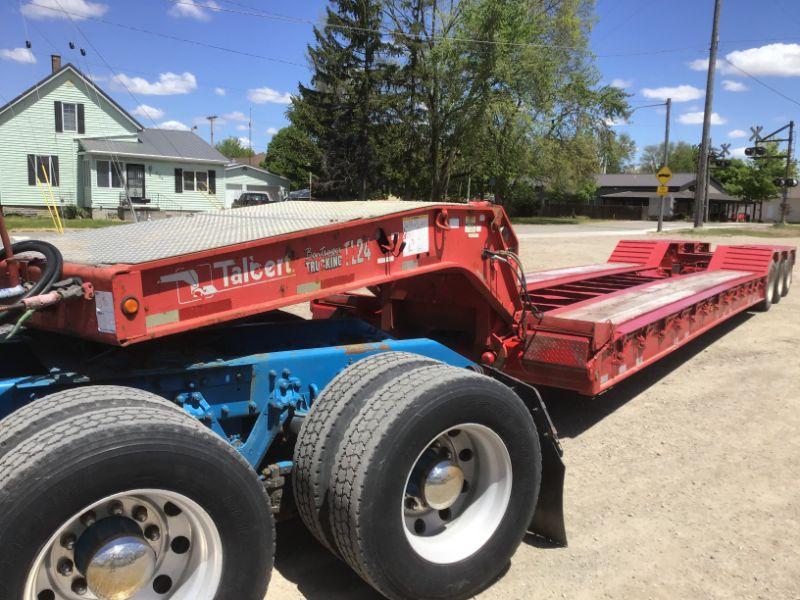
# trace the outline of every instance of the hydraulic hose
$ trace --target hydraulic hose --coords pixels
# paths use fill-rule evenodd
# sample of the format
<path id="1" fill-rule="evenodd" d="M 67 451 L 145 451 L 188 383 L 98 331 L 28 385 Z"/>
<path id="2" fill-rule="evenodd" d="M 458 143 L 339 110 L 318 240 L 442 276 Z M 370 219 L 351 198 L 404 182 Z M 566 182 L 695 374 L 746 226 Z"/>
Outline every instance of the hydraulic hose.
<path id="1" fill-rule="evenodd" d="M 53 245 L 45 241 L 26 240 L 12 244 L 12 250 L 15 257 L 20 254 L 33 252 L 43 255 L 46 263 L 41 277 L 26 291 L 18 299 L 22 299 L 46 293 L 51 289 L 54 283 L 60 280 L 63 267 L 63 258 L 60 251 Z M 0 312 L 0 322 L 6 321 L 12 311 Z M 0 263 L 7 258 L 5 248 L 0 248 Z"/>

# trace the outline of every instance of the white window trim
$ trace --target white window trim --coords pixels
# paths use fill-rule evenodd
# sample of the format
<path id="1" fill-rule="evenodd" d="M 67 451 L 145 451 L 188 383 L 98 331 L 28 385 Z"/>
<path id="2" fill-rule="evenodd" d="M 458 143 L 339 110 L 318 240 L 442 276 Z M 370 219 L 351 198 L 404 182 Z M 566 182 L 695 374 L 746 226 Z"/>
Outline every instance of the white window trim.
<path id="1" fill-rule="evenodd" d="M 54 185 L 52 181 L 53 170 L 53 157 L 58 155 L 44 155 L 34 154 L 34 174 L 37 184 L 49 185 L 52 187 L 60 187 L 60 180 L 58 186 Z M 44 179 L 42 174 L 38 168 L 38 158 L 47 158 L 47 180 Z"/>
<path id="2" fill-rule="evenodd" d="M 77 103 L 68 102 L 68 103 L 62 102 L 61 106 L 62 114 L 62 128 L 64 132 L 78 132 L 78 107 Z M 67 128 L 66 115 L 65 109 L 67 105 L 74 107 L 74 118 L 75 128 Z"/>
<path id="3" fill-rule="evenodd" d="M 120 178 L 120 186 L 113 186 L 113 160 L 98 159 L 95 161 L 96 181 L 96 187 L 103 189 L 121 189 L 125 188 L 125 179 L 124 175 L 123 164 L 119 162 Z M 100 184 L 99 176 L 100 172 L 100 162 L 104 162 L 108 163 L 108 181 L 110 183 L 106 186 Z"/>

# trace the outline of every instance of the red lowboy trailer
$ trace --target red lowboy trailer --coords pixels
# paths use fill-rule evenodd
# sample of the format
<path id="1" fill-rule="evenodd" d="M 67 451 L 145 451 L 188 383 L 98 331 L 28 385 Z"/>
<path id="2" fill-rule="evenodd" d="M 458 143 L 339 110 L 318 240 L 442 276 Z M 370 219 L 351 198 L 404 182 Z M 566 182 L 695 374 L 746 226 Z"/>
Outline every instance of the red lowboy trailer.
<path id="1" fill-rule="evenodd" d="M 797 249 L 778 245 L 711 246 L 701 242 L 654 240 L 620 242 L 606 263 L 525 273 L 512 225 L 502 209 L 486 203 L 460 204 L 401 202 L 287 202 L 63 235 L 48 242 L 4 240 L 0 269 L 0 319 L 7 321 L 0 368 L 0 546 L 15 550 L 0 556 L 0 597 L 27 600 L 131 599 L 262 600 L 268 583 L 274 547 L 273 514 L 285 514 L 293 504 L 314 536 L 384 595 L 392 599 L 467 598 L 482 590 L 501 573 L 527 530 L 565 544 L 561 497 L 564 469 L 556 432 L 534 384 L 597 395 L 738 313 L 751 308 L 766 310 L 788 292 Z M 310 303 L 313 320 L 304 320 L 280 309 Z"/>

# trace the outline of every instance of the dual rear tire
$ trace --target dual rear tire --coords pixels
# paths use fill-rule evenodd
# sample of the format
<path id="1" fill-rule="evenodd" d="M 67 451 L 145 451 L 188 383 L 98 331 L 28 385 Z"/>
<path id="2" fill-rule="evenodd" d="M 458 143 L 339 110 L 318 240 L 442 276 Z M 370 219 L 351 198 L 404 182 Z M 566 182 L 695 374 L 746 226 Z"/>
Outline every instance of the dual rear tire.
<path id="1" fill-rule="evenodd" d="M 530 411 L 511 389 L 487 377 L 409 354 L 387 353 L 366 358 L 347 369 L 324 390 L 301 428 L 295 456 L 294 483 L 300 516 L 315 536 L 386 597 L 394 599 L 454 599 L 471 597 L 492 583 L 500 575 L 525 534 L 534 512 L 541 479 L 541 449 Z M 324 452 L 311 452 L 312 446 L 325 443 Z"/>

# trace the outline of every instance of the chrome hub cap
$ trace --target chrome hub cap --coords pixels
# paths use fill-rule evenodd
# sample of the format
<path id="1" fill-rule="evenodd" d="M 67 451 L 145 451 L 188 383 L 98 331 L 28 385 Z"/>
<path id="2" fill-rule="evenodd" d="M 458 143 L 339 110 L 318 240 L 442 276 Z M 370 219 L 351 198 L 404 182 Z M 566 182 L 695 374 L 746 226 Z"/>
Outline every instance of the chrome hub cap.
<path id="1" fill-rule="evenodd" d="M 444 460 L 434 465 L 427 473 L 422 490 L 425 503 L 433 509 L 438 510 L 448 509 L 455 503 L 462 491 L 464 480 L 464 474 L 460 467 L 448 460 Z"/>
<path id="2" fill-rule="evenodd" d="M 186 496 L 166 490 L 140 489 L 117 494 L 94 503 L 76 514 L 55 531 L 32 565 L 21 600 L 213 600 L 217 595 L 222 573 L 223 556 L 221 538 L 213 520 L 201 506 Z"/>
<path id="3" fill-rule="evenodd" d="M 423 559 L 438 564 L 451 564 L 467 558 L 482 548 L 494 534 L 503 520 L 511 497 L 512 481 L 512 468 L 509 452 L 500 436 L 488 427 L 472 423 L 464 423 L 442 432 L 422 450 L 407 477 L 402 506 L 402 516 L 406 537 L 412 549 Z"/>

